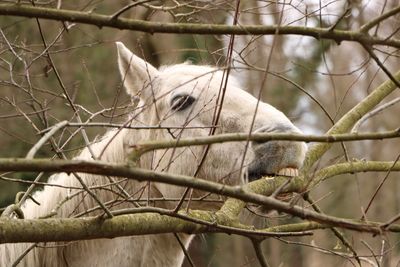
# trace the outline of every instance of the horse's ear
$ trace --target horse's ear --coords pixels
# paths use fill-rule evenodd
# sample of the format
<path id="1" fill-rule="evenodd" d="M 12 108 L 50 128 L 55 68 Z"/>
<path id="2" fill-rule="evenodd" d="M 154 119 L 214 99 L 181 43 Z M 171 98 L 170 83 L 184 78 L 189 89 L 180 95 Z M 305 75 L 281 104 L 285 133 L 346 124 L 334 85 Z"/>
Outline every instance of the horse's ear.
<path id="1" fill-rule="evenodd" d="M 124 87 L 126 88 L 128 94 L 135 96 L 139 94 L 144 95 L 140 93 L 145 87 L 149 86 L 152 80 L 157 76 L 158 70 L 149 63 L 138 57 L 131 52 L 124 44 L 120 42 L 116 42 L 118 53 L 118 64 Z"/>

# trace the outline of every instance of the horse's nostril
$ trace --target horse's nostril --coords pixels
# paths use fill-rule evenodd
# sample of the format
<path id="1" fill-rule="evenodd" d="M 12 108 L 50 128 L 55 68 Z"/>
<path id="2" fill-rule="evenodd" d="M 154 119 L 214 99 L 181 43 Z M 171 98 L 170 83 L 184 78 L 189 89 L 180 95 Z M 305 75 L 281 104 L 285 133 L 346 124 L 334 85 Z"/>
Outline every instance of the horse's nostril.
<path id="1" fill-rule="evenodd" d="M 252 142 L 251 146 L 254 154 L 254 158 L 250 163 L 248 167 L 248 177 L 250 181 L 255 180 L 267 175 L 276 175 L 292 177 L 300 175 L 298 169 L 301 167 L 304 159 L 307 148 L 304 142 L 277 140 L 264 142 Z M 298 133 L 300 132 L 294 125 L 280 124 L 260 128 L 255 132 L 262 133 L 277 133 L 281 132 L 294 133 Z"/>

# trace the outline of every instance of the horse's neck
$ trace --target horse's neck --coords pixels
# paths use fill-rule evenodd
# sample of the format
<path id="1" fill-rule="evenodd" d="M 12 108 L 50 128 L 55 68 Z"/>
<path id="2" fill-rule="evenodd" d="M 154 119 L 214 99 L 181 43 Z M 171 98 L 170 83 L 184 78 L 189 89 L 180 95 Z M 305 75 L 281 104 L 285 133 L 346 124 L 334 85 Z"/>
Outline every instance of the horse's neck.
<path id="1" fill-rule="evenodd" d="M 179 242 L 173 234 L 159 234 L 153 235 L 126 237 L 112 239 L 92 240 L 79 242 L 66 248 L 64 252 L 69 267 L 92 266 L 102 267 L 113 266 L 119 266 L 126 267 L 131 266 L 154 267 L 162 267 L 167 266 L 176 267 L 181 266 L 184 258 L 184 254 L 179 244 Z M 179 238 L 187 247 L 194 236 L 179 234 Z"/>
<path id="2" fill-rule="evenodd" d="M 123 129 L 121 130 L 116 130 L 108 131 L 99 141 L 89 145 L 76 157 L 77 159 L 88 160 L 92 159 L 105 161 L 108 162 L 122 162 L 125 160 L 126 154 L 124 146 L 125 146 L 125 140 L 127 136 L 128 132 Z"/>
<path id="3" fill-rule="evenodd" d="M 170 234 L 154 235 L 140 237 L 128 237 L 110 240 L 102 240 L 96 243 L 96 240 L 84 242 L 85 252 L 83 253 L 96 254 L 96 266 L 152 266 L 156 267 L 169 266 L 181 266 L 184 255 L 178 241 L 174 235 Z M 120 163 L 126 160 L 126 153 L 130 150 L 128 147 L 137 143 L 144 139 L 135 131 L 123 130 L 121 131 L 111 131 L 105 134 L 101 140 L 83 151 L 78 158 L 87 160 L 94 157 L 103 161 Z M 77 262 L 71 262 L 71 266 L 87 266 L 93 264 L 93 258 L 89 258 L 82 255 L 82 257 L 76 257 Z M 130 181 L 123 187 L 132 194 L 144 185 L 134 181 Z M 144 155 L 141 159 L 140 167 L 149 168 L 151 160 L 151 155 Z M 71 247 L 70 255 L 76 255 L 82 252 L 81 242 L 76 245 Z M 181 240 L 187 248 L 193 237 L 188 235 L 180 235 Z M 153 185 L 150 194 L 155 197 L 162 197 L 157 189 Z M 87 182 L 93 182 L 93 176 L 86 175 Z M 117 251 L 114 257 L 110 257 L 109 251 Z M 98 177 L 95 181 L 104 180 L 104 177 Z M 104 194 L 102 198 L 108 198 Z"/>
<path id="4" fill-rule="evenodd" d="M 97 240 L 77 242 L 69 247 L 63 252 L 70 266 L 86 266 L 93 265 L 94 259 L 101 266 L 168 266 L 180 266 L 183 260 L 184 255 L 177 239 L 171 234 L 129 237 L 106 240 Z M 114 130 L 108 132 L 98 141 L 83 150 L 76 158 L 86 160 L 98 159 L 108 162 L 120 163 L 126 161 L 127 146 L 140 142 L 141 138 L 133 131 L 123 130 L 119 131 Z M 36 193 L 34 197 L 40 202 L 40 207 L 28 199 L 24 207 L 24 211 L 27 218 L 34 218 L 47 214 L 69 194 L 65 188 L 46 186 L 43 191 Z M 80 212 L 80 209 L 97 205 L 90 197 L 85 197 L 83 204 L 80 198 L 73 198 L 64 204 L 60 211 L 58 216 L 69 217 L 72 211 Z M 61 185 L 73 187 L 80 186 L 77 180 L 71 175 L 60 173 L 53 176 L 50 182 Z M 88 186 L 107 183 L 107 178 L 88 174 L 81 173 L 80 176 Z M 55 264 L 49 264 L 49 266 L 63 266 L 64 260 L 59 259 L 59 249 L 47 249 L 42 253 L 46 253 L 45 262 L 53 260 L 60 261 Z M 125 190 L 131 193 L 136 192 L 140 186 L 137 181 L 130 181 L 123 186 Z M 109 190 L 94 191 L 100 199 L 105 200 L 115 197 L 114 195 L 109 196 Z M 193 236 L 185 235 L 180 235 L 180 239 L 187 247 Z M 41 251 L 36 251 L 29 254 L 28 258 L 32 257 Z M 114 251 L 112 257 L 110 251 Z"/>

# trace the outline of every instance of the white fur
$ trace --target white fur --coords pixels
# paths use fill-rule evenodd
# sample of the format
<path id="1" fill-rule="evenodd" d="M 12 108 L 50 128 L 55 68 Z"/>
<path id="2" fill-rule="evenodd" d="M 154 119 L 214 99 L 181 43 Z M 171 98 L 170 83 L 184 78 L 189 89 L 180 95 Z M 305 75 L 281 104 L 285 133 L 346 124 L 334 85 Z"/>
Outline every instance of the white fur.
<path id="1" fill-rule="evenodd" d="M 222 77 L 222 72 L 208 66 L 195 66 L 184 64 L 167 67 L 158 70 L 133 54 L 121 43 L 117 43 L 120 70 L 127 92 L 133 96 L 140 96 L 139 110 L 131 115 L 132 125 L 189 126 L 206 127 L 212 125 L 212 119 Z M 21 266 L 181 266 L 184 257 L 178 242 L 172 234 L 140 236 L 74 242 L 52 248 L 37 248 L 29 252 L 23 260 Z M 230 184 L 240 184 L 239 169 L 244 152 L 244 143 L 213 144 L 197 177 Z M 227 89 L 216 133 L 248 132 L 255 110 L 257 100 L 249 94 L 236 86 L 231 78 Z M 125 129 L 121 131 L 111 130 L 98 142 L 92 145 L 91 149 L 97 158 L 106 146 L 101 160 L 112 162 L 124 162 L 130 145 L 149 140 L 163 140 L 172 138 L 168 130 L 131 130 Z M 201 158 L 204 147 L 192 147 L 157 151 L 143 155 L 138 165 L 143 168 L 189 175 L 193 175 Z M 43 191 L 36 193 L 34 197 L 42 205 L 38 206 L 29 199 L 23 207 L 26 218 L 35 218 L 50 213 L 58 203 L 69 195 L 73 195 L 77 191 L 56 187 L 46 186 Z M 254 125 L 254 130 L 283 125 L 291 128 L 293 132 L 299 132 L 284 114 L 268 104 L 260 103 Z M 59 211 L 58 217 L 70 217 L 97 205 L 91 197 L 84 192 L 65 203 Z M 8 266 L 27 248 L 29 244 L 0 244 L 0 266 Z M 184 188 L 163 184 L 153 183 L 149 193 L 151 197 L 180 198 Z M 171 111 L 171 99 L 177 94 L 188 94 L 196 98 L 195 104 L 181 111 Z M 62 173 L 52 176 L 49 182 L 65 186 L 81 187 L 79 183 L 72 175 Z M 171 130 L 175 136 L 187 137 L 196 136 L 205 136 L 209 134 L 209 128 L 194 128 L 182 130 Z M 86 174 L 79 174 L 88 186 L 100 185 L 109 183 L 108 178 Z M 129 194 L 134 194 L 146 184 L 132 181 L 121 184 Z M 118 198 L 113 192 L 105 190 L 95 190 L 96 195 L 105 202 Z M 297 158 L 297 165 L 301 164 L 305 151 L 305 145 L 298 142 L 296 155 L 288 156 Z M 255 154 L 250 148 L 246 154 L 245 166 L 254 159 Z M 93 159 L 87 148 L 77 157 L 83 159 Z M 181 234 L 181 238 L 188 248 L 192 236 Z M 213 208 L 208 204 L 198 205 L 194 204 L 191 208 Z M 125 202 L 111 209 L 134 206 Z M 173 207 L 176 203 L 159 204 L 163 207 Z M 195 190 L 194 197 L 204 194 Z M 147 190 L 143 195 L 143 200 L 148 196 Z M 287 163 L 283 160 L 281 168 Z M 116 186 L 111 187 L 117 192 Z"/>

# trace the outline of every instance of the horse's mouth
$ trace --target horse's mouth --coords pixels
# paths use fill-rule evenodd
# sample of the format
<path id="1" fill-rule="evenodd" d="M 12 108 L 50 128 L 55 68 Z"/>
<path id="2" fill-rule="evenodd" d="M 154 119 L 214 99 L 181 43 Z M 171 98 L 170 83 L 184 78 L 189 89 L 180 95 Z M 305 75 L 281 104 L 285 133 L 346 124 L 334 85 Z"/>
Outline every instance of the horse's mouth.
<path id="1" fill-rule="evenodd" d="M 286 168 L 282 168 L 282 169 L 278 171 L 277 175 L 281 176 L 294 177 L 299 175 L 299 172 L 297 168 L 294 168 L 288 167 Z"/>
<path id="2" fill-rule="evenodd" d="M 299 171 L 297 168 L 289 167 L 288 167 L 280 169 L 276 174 L 269 174 L 261 175 L 257 178 L 253 177 L 254 180 L 262 178 L 269 180 L 270 179 L 274 179 L 274 176 L 294 177 L 299 175 Z M 293 192 L 279 192 L 278 194 L 273 197 L 281 201 L 288 202 L 292 199 L 294 195 Z M 269 214 L 272 210 L 269 208 L 265 206 L 259 205 L 255 205 L 254 207 L 259 214 L 264 214 L 265 216 L 269 216 Z"/>
<path id="3" fill-rule="evenodd" d="M 248 179 L 250 182 L 253 181 L 260 179 L 266 176 L 279 176 L 294 177 L 299 175 L 299 170 L 296 168 L 290 167 L 286 167 L 281 169 L 278 172 L 274 173 L 269 173 L 262 171 L 261 171 L 258 169 L 253 170 L 255 169 L 248 170 Z"/>

